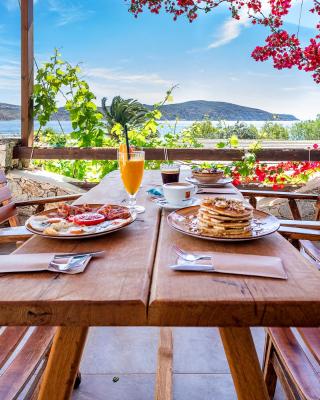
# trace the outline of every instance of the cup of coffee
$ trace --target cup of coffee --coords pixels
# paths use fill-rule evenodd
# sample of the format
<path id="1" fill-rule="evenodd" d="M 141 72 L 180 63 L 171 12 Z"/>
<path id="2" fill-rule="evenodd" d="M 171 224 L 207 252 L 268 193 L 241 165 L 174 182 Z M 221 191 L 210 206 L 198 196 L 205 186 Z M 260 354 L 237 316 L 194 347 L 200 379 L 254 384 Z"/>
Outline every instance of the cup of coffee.
<path id="1" fill-rule="evenodd" d="M 178 164 L 162 164 L 160 167 L 163 184 L 177 182 L 179 181 L 180 167 Z"/>
<path id="2" fill-rule="evenodd" d="M 167 183 L 163 185 L 163 193 L 165 198 L 168 203 L 173 205 L 176 206 L 182 206 L 185 202 L 186 201 L 191 199 L 192 197 L 196 192 L 196 187 L 193 185 L 189 183 L 179 182 L 176 182 L 172 183 Z"/>

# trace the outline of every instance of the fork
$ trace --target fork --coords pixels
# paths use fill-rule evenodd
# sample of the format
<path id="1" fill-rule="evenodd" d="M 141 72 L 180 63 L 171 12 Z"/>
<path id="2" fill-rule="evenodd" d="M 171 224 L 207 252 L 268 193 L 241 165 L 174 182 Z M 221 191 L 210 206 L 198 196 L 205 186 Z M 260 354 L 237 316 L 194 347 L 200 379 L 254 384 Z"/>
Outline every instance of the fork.
<path id="1" fill-rule="evenodd" d="M 74 269 L 83 265 L 86 261 L 89 256 L 90 255 L 77 255 L 79 256 L 75 256 L 71 257 L 69 261 L 65 263 L 60 263 L 55 261 L 56 257 L 53 258 L 49 265 L 56 270 L 61 272 L 64 271 L 68 271 Z"/>
<path id="2" fill-rule="evenodd" d="M 189 253 L 183 250 L 177 246 L 173 244 L 173 248 L 177 255 L 181 258 L 187 261 L 192 262 L 199 260 L 211 260 L 212 258 L 211 256 L 207 255 L 203 255 L 191 253 Z"/>

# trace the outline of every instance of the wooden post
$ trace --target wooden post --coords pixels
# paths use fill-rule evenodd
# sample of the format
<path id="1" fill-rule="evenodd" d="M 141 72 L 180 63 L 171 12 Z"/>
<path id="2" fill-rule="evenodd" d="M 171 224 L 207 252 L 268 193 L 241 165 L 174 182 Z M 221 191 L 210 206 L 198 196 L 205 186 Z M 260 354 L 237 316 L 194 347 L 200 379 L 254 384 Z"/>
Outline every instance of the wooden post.
<path id="1" fill-rule="evenodd" d="M 21 0 L 21 123 L 22 145 L 27 146 L 31 146 L 33 142 L 33 104 L 32 97 L 34 81 L 34 49 L 33 26 L 33 0 Z"/>
<path id="2" fill-rule="evenodd" d="M 48 361 L 40 386 L 38 398 L 37 400 L 69 400 L 71 396 L 85 344 L 89 327 L 59 327 L 58 328 L 54 338 Z"/>
<path id="3" fill-rule="evenodd" d="M 240 328 L 219 328 L 220 334 L 231 372 L 237 395 L 238 400 L 269 400 L 267 389 L 263 377 L 253 340 L 251 335 L 250 328 Z"/>
<path id="4" fill-rule="evenodd" d="M 160 334 L 158 350 L 157 366 L 156 383 L 156 387 L 155 400 L 172 400 L 173 396 L 173 349 L 172 332 L 172 328 L 168 327 L 160 327 Z"/>

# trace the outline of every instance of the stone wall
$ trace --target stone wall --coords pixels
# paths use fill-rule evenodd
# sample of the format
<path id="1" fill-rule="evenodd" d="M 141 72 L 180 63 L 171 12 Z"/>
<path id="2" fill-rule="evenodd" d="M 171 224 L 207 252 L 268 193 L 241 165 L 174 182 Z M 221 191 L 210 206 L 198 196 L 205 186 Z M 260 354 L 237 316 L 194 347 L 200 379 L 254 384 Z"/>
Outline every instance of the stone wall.
<path id="1" fill-rule="evenodd" d="M 20 170 L 14 169 L 7 171 L 6 174 L 11 191 L 15 200 L 28 200 L 36 198 L 54 197 L 63 195 L 81 193 L 86 192 L 72 183 L 77 181 L 55 174 L 44 171 L 36 170 Z M 30 207 L 23 207 L 19 209 L 19 216 L 22 222 L 33 213 L 35 212 L 35 206 Z M 47 206 L 48 207 L 52 207 L 56 206 L 56 202 Z"/>

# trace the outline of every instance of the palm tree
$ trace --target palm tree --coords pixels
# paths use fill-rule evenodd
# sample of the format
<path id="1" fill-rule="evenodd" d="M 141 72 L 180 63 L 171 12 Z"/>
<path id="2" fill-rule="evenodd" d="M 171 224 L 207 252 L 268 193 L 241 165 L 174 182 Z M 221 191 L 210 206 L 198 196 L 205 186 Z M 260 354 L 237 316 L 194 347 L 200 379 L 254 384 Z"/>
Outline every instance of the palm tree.
<path id="1" fill-rule="evenodd" d="M 110 107 L 106 107 L 106 102 L 107 98 L 105 96 L 102 100 L 102 109 L 104 113 L 110 129 L 117 123 L 123 127 L 128 155 L 128 159 L 130 159 L 129 148 L 128 127 L 136 127 L 142 124 L 146 121 L 146 115 L 148 111 L 143 105 L 136 100 L 132 99 L 124 99 L 119 96 L 115 96 L 112 101 Z"/>
<path id="2" fill-rule="evenodd" d="M 121 124 L 123 128 L 127 125 L 127 127 L 136 127 L 142 124 L 146 121 L 146 115 L 148 111 L 143 105 L 136 100 L 132 99 L 124 99 L 119 96 L 115 96 L 112 101 L 110 107 L 107 107 L 106 104 L 107 99 L 105 96 L 102 100 L 102 108 L 109 126 L 111 128 L 117 123 Z"/>

